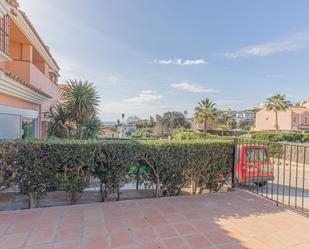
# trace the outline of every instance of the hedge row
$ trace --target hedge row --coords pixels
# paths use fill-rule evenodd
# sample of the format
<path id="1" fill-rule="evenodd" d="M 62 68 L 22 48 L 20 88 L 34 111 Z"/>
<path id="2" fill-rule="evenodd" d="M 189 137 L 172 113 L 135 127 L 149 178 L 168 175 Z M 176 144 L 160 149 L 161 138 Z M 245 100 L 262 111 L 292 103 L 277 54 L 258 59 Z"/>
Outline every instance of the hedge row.
<path id="1" fill-rule="evenodd" d="M 132 181 L 136 174 L 132 170 L 132 165 L 146 165 L 146 169 L 141 177 L 155 185 L 155 196 L 159 196 L 163 193 L 170 195 L 177 195 L 188 182 L 193 182 L 193 193 L 202 192 L 205 188 L 216 187 L 218 174 L 222 172 L 229 172 L 232 166 L 233 150 L 233 144 L 229 141 L 140 141 L 92 141 L 60 140 L 31 140 L 29 141 L 6 141 L 0 142 L 0 186 L 14 181 L 22 193 L 29 195 L 30 207 L 35 207 L 38 197 L 49 191 L 60 190 L 72 193 L 72 204 L 76 201 L 76 193 L 82 192 L 91 176 L 100 179 L 102 199 L 108 197 L 112 192 L 116 192 L 119 198 L 119 189 L 125 184 Z"/>
<path id="2" fill-rule="evenodd" d="M 300 143 L 309 143 L 309 135 L 308 133 L 292 132 L 274 132 L 268 131 L 266 132 L 253 132 L 251 135 L 253 139 L 261 140 L 265 140 L 275 142 L 283 142 L 281 141 Z"/>
<path id="3" fill-rule="evenodd" d="M 178 129 L 174 130 L 172 135 L 173 139 L 178 140 L 205 140 L 203 139 L 212 140 L 219 140 L 217 139 L 224 140 L 231 140 L 234 138 L 231 136 L 222 136 L 222 133 L 219 137 L 219 135 L 213 135 L 209 133 L 198 132 L 192 131 L 186 129 L 180 128 L 182 129 Z"/>

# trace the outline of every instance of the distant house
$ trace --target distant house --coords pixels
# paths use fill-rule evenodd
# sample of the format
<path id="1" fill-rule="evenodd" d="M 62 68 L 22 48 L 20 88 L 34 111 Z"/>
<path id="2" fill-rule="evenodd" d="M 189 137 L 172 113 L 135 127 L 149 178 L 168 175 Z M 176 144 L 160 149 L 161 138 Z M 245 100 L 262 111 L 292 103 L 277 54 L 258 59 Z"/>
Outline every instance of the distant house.
<path id="1" fill-rule="evenodd" d="M 116 131 L 116 126 L 112 125 L 106 125 L 102 126 L 100 133 L 100 137 L 103 138 L 119 138 L 119 132 Z"/>
<path id="2" fill-rule="evenodd" d="M 307 100 L 308 101 L 303 104 L 294 105 L 290 105 L 286 111 L 278 111 L 278 124 L 279 130 L 288 131 L 309 131 L 309 96 Z M 255 130 L 258 131 L 276 130 L 275 126 L 276 122 L 275 113 L 274 111 L 268 111 L 265 107 L 256 113 L 256 126 Z"/>
<path id="3" fill-rule="evenodd" d="M 236 122 L 239 124 L 240 121 L 246 121 L 251 122 L 255 120 L 255 113 L 252 111 L 245 110 L 243 111 L 229 110 L 224 113 L 228 116 L 226 117 L 231 117 L 235 118 Z"/>
<path id="4" fill-rule="evenodd" d="M 143 125 L 148 123 L 148 120 L 146 119 L 142 120 L 144 119 L 136 119 L 134 120 L 133 120 L 124 124 L 121 124 L 118 128 L 119 132 L 122 133 L 128 134 L 132 133 L 136 130 L 139 125 Z"/>
<path id="5" fill-rule="evenodd" d="M 26 138 L 29 137 L 44 137 L 47 133 L 47 118 L 45 114 L 48 110 L 57 100 L 59 92 L 57 86 L 59 74 L 59 68 L 49 49 L 43 41 L 27 16 L 19 7 L 17 0 L 0 0 L 0 139 Z"/>

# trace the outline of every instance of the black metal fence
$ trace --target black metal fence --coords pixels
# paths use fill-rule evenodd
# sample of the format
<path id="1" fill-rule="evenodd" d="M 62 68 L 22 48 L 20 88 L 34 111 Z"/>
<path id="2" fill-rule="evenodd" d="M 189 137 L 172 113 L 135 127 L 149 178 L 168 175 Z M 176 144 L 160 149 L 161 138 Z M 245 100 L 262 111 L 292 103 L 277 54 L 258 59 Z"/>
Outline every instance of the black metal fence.
<path id="1" fill-rule="evenodd" d="M 274 201 L 278 204 L 283 204 L 295 209 L 305 214 L 309 214 L 309 145 L 280 142 L 274 142 L 236 138 L 235 143 L 234 183 L 239 187 L 244 188 L 257 194 L 261 195 Z"/>

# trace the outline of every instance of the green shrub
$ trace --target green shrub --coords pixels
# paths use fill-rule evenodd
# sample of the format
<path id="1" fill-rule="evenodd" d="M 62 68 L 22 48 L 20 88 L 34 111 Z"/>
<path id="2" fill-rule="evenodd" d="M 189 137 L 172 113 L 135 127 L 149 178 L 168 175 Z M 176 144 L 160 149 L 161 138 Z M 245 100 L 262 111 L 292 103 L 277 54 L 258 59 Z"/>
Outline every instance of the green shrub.
<path id="1" fill-rule="evenodd" d="M 178 195 L 182 187 L 192 182 L 194 187 L 193 194 L 199 188 L 201 193 L 205 188 L 216 188 L 217 184 L 216 180 L 218 173 L 230 170 L 233 156 L 233 146 L 232 141 L 222 140 L 185 140 L 181 141 L 171 140 L 134 141 L 124 140 L 42 140 L 31 140 L 27 141 L 18 141 L 0 142 L 0 184 L 15 180 L 22 193 L 29 195 L 30 207 L 35 207 L 37 199 L 47 191 L 60 190 L 72 193 L 72 203 L 76 203 L 76 194 L 82 193 L 89 181 L 90 177 L 95 177 L 100 180 L 102 201 L 113 192 L 117 192 L 118 200 L 120 196 L 120 187 L 141 177 L 143 181 L 152 183 L 155 187 L 155 195 Z M 132 169 L 132 165 L 143 165 L 142 175 L 137 175 L 137 171 Z"/>
<path id="2" fill-rule="evenodd" d="M 143 128 L 139 128 L 135 130 L 133 134 L 135 138 L 136 137 L 147 138 L 154 137 L 153 130 L 153 128 L 149 127 L 141 127 Z"/>
<path id="3" fill-rule="evenodd" d="M 253 139 L 260 140 L 265 140 L 275 142 L 279 142 L 283 141 L 290 142 L 304 142 L 308 141 L 309 136 L 307 135 L 309 134 L 305 134 L 297 132 L 272 132 L 268 131 L 270 132 L 254 132 L 251 134 Z"/>
<path id="4" fill-rule="evenodd" d="M 193 193 L 195 194 L 198 187 L 200 189 L 200 193 L 208 187 L 217 187 L 217 173 L 228 171 L 232 168 L 233 154 L 233 145 L 232 141 L 216 140 L 193 140 L 187 141 L 183 141 L 150 141 L 143 143 L 147 145 L 145 154 L 144 156 L 146 161 L 151 168 L 153 173 L 153 180 L 156 184 L 156 195 L 158 196 L 160 186 L 172 195 L 179 193 L 180 189 L 189 182 L 193 183 Z"/>
<path id="5" fill-rule="evenodd" d="M 178 129 L 174 130 L 172 135 L 173 139 L 178 140 L 200 140 L 205 139 L 212 140 L 210 139 L 216 140 L 218 139 L 223 140 L 221 139 L 228 140 L 232 140 L 232 137 L 230 136 L 222 136 L 214 135 L 207 133 L 202 133 L 186 130 L 188 129 L 181 128 L 183 129 Z"/>
<path id="6" fill-rule="evenodd" d="M 8 187 L 9 183 L 13 180 L 15 181 L 16 171 L 12 161 L 13 157 L 9 155 L 15 150 L 14 144 L 10 142 L 4 141 L 0 141 L 0 187 L 4 186 Z"/>
<path id="7" fill-rule="evenodd" d="M 130 141 L 106 141 L 105 143 L 101 143 L 96 146 L 98 148 L 96 152 L 95 169 L 94 174 L 100 179 L 101 185 L 102 200 L 106 197 L 113 191 L 117 191 L 117 199 L 121 198 L 120 197 L 120 188 L 131 180 L 129 172 L 130 172 L 130 167 L 141 158 L 140 155 L 141 148 L 139 143 Z M 102 187 L 104 184 L 104 195 L 102 192 L 103 191 Z"/>

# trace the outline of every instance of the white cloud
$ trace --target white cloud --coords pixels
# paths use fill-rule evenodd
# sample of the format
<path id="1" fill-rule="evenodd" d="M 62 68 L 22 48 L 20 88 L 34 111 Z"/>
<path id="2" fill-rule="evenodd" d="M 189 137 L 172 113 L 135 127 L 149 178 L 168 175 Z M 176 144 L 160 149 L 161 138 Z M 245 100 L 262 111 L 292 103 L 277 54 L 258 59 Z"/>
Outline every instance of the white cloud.
<path id="1" fill-rule="evenodd" d="M 309 32 L 302 32 L 304 33 L 299 33 L 292 36 L 286 39 L 260 44 L 245 47 L 235 52 L 227 53 L 225 53 L 225 56 L 229 58 L 238 58 L 254 56 L 266 56 L 271 55 L 276 53 L 285 52 L 296 51 L 304 48 L 309 46 Z"/>
<path id="2" fill-rule="evenodd" d="M 125 102 L 138 105 L 146 102 L 150 102 L 158 100 L 162 98 L 162 95 L 157 94 L 157 92 L 153 91 L 148 90 L 144 91 L 140 92 L 137 97 L 135 97 L 124 99 L 124 103 Z"/>
<path id="3" fill-rule="evenodd" d="M 207 64 L 207 63 L 204 58 L 196 59 L 183 59 L 176 58 L 172 59 L 155 59 L 154 58 L 153 63 L 157 64 L 172 65 L 192 65 Z"/>
<path id="4" fill-rule="evenodd" d="M 183 82 L 179 83 L 171 84 L 171 87 L 175 88 L 175 89 L 187 91 L 197 93 L 216 93 L 220 92 L 220 91 L 210 88 L 206 88 L 198 84 L 186 82 Z"/>

